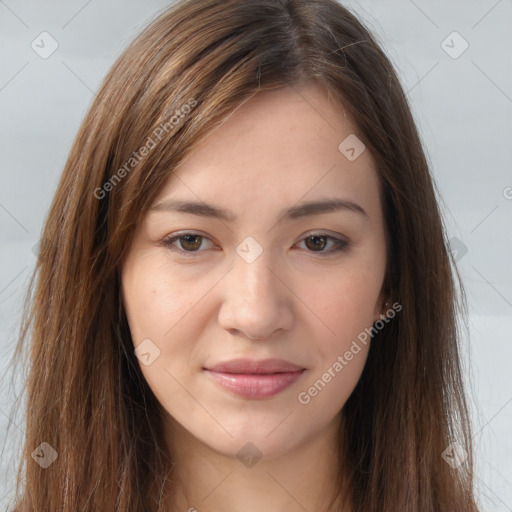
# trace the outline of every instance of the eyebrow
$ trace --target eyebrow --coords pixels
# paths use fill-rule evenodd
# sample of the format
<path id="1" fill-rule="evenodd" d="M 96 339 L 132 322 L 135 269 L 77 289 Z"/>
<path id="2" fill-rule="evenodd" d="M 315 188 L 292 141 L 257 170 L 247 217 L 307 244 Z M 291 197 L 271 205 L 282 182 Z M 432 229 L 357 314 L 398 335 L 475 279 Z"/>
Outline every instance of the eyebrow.
<path id="1" fill-rule="evenodd" d="M 278 217 L 287 220 L 292 220 L 304 217 L 340 211 L 344 211 L 356 213 L 369 219 L 367 212 L 358 204 L 348 199 L 338 198 L 333 198 L 301 203 L 295 206 L 283 209 L 279 213 Z M 229 210 L 210 204 L 202 202 L 184 201 L 168 199 L 159 202 L 152 206 L 149 210 L 158 211 L 165 211 L 185 213 L 206 217 L 210 217 L 229 222 L 235 221 L 237 217 Z"/>

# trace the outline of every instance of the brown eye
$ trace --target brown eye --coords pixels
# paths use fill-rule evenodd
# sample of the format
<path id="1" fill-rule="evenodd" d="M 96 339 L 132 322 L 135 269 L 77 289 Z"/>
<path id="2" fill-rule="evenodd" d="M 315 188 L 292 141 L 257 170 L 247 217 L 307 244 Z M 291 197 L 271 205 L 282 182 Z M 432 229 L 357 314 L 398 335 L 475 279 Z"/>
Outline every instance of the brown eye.
<path id="1" fill-rule="evenodd" d="M 317 234 L 312 234 L 302 240 L 309 252 L 315 252 L 326 256 L 333 253 L 346 250 L 349 246 L 349 242 L 323 233 L 319 233 Z M 325 249 L 331 244 L 330 248 Z"/>
<path id="2" fill-rule="evenodd" d="M 185 235 L 177 238 L 180 240 L 180 244 L 183 249 L 193 251 L 197 250 L 201 245 L 202 241 L 202 237 L 199 235 Z"/>
<path id="3" fill-rule="evenodd" d="M 205 247 L 202 247 L 204 241 L 208 241 L 207 237 L 194 233 L 185 233 L 183 234 L 167 238 L 161 241 L 161 245 L 173 251 L 186 255 L 193 255 L 193 253 L 199 253 L 204 251 Z"/>
<path id="4" fill-rule="evenodd" d="M 313 235 L 306 238 L 306 244 L 308 248 L 314 251 L 318 251 L 316 250 L 322 251 L 325 247 L 327 242 L 326 241 L 326 237 L 322 236 Z"/>
<path id="5" fill-rule="evenodd" d="M 200 253 L 204 251 L 203 242 L 212 243 L 209 239 L 202 235 L 195 233 L 186 233 L 167 238 L 161 241 L 160 244 L 172 251 L 187 256 L 192 256 L 196 253 Z M 326 256 L 330 254 L 346 250 L 350 244 L 346 241 L 326 234 L 313 234 L 305 238 L 300 241 L 305 243 L 306 249 L 310 252 L 315 252 Z M 327 247 L 331 244 L 330 248 Z"/>

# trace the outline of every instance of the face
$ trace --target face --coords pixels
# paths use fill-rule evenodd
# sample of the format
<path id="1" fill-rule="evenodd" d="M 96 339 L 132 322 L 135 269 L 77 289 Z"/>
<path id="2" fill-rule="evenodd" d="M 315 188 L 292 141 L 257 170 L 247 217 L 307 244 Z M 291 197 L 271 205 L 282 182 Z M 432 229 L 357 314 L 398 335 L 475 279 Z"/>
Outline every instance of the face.
<path id="1" fill-rule="evenodd" d="M 376 167 L 369 151 L 356 144 L 357 127 L 318 85 L 259 92 L 200 143 L 195 152 L 172 174 L 136 232 L 121 270 L 122 296 L 141 371 L 166 414 L 166 422 L 222 454 L 233 456 L 250 440 L 265 458 L 272 459 L 321 435 L 339 421 L 340 412 L 361 376 L 370 344 L 361 336 L 383 312 L 381 292 L 386 266 L 385 236 Z M 254 364 L 221 368 L 215 365 L 241 359 Z M 259 364 L 266 359 L 280 359 L 294 366 Z"/>

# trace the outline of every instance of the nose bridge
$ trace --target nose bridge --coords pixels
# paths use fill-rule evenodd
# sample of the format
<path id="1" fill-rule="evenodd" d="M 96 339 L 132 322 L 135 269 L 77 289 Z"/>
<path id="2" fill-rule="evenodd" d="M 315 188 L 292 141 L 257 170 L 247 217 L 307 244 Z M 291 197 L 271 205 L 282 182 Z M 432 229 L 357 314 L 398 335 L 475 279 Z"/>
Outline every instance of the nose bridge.
<path id="1" fill-rule="evenodd" d="M 230 286 L 236 290 L 237 298 L 241 303 L 247 303 L 257 305 L 260 303 L 267 304 L 275 300 L 281 286 L 271 270 L 276 264 L 272 262 L 271 251 L 257 248 L 249 242 L 244 242 L 237 247 L 237 253 L 234 260 Z M 248 252 L 243 252 L 248 248 Z"/>
<path id="2" fill-rule="evenodd" d="M 288 328 L 291 318 L 290 304 L 287 289 L 275 275 L 277 263 L 271 256 L 272 251 L 264 249 L 252 239 L 240 244 L 235 255 L 232 269 L 224 283 L 224 298 L 220 313 L 219 320 L 222 326 L 227 329 L 235 329 L 243 332 L 251 338 L 265 338 L 278 328 Z"/>

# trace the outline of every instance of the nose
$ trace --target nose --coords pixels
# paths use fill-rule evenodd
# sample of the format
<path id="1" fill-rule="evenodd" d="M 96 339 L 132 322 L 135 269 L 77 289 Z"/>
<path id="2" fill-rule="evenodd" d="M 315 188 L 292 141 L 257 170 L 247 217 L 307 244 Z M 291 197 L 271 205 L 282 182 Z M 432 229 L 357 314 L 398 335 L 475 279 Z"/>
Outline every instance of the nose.
<path id="1" fill-rule="evenodd" d="M 293 303 L 293 295 L 284 272 L 276 267 L 276 263 L 271 261 L 270 251 L 264 251 L 256 260 L 249 263 L 237 254 L 235 255 L 232 269 L 222 281 L 222 304 L 220 308 L 218 319 L 220 326 L 234 335 L 241 333 L 252 340 L 265 340 L 272 336 L 275 331 L 291 329 L 294 320 Z"/>

